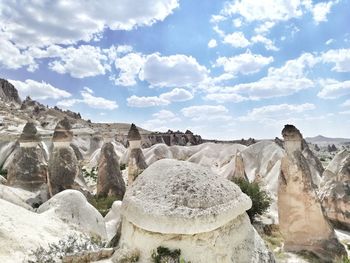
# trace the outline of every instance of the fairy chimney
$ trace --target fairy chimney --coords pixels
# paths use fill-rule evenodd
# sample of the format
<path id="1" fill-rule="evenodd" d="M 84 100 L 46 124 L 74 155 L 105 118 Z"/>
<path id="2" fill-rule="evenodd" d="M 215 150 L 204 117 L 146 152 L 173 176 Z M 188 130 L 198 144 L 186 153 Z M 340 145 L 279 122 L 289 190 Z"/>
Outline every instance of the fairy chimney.
<path id="1" fill-rule="evenodd" d="M 130 151 L 128 163 L 128 185 L 131 185 L 132 183 L 143 170 L 147 168 L 147 166 L 141 147 L 141 136 L 135 124 L 132 124 L 131 126 L 127 137 L 129 142 L 129 151 Z"/>
<path id="2" fill-rule="evenodd" d="M 71 126 L 69 121 L 66 117 L 63 119 L 56 125 L 52 139 L 52 140 L 54 147 L 68 147 L 70 144 L 73 138 L 73 133 L 71 130 Z"/>

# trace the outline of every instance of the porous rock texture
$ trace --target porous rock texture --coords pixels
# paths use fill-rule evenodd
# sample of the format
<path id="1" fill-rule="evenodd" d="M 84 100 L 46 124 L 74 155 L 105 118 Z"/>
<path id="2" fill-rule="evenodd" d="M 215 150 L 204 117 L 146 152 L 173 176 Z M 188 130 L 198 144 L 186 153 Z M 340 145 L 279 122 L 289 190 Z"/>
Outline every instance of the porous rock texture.
<path id="1" fill-rule="evenodd" d="M 71 130 L 71 125 L 67 117 L 65 117 L 60 121 L 58 122 L 55 128 L 52 140 L 54 142 L 71 142 L 73 137 L 73 133 Z"/>
<path id="2" fill-rule="evenodd" d="M 104 218 L 106 224 L 106 228 L 107 232 L 108 240 L 111 240 L 117 233 L 121 225 L 121 210 L 122 202 L 120 201 L 115 201 L 112 206 L 111 209 Z"/>
<path id="3" fill-rule="evenodd" d="M 298 129 L 291 125 L 286 125 L 282 132 L 285 142 L 286 155 L 282 158 L 281 167 L 281 173 L 279 178 L 278 201 L 278 209 L 280 229 L 285 241 L 284 248 L 288 251 L 296 251 L 307 250 L 312 252 L 319 256 L 322 260 L 331 261 L 336 257 L 346 253 L 344 247 L 337 239 L 334 231 L 324 214 L 319 200 L 316 193 L 316 187 L 313 183 L 309 165 L 301 150 L 302 136 Z"/>
<path id="4" fill-rule="evenodd" d="M 0 79 L 0 99 L 6 102 L 13 102 L 19 104 L 21 104 L 21 100 L 16 89 L 11 83 L 4 79 Z"/>
<path id="5" fill-rule="evenodd" d="M 66 190 L 59 193 L 54 196 L 49 200 L 40 206 L 37 210 L 38 213 L 44 213 L 53 217 L 56 217 L 69 224 L 76 226 L 83 232 L 87 234 L 96 235 L 100 236 L 102 239 L 106 239 L 107 237 L 104 219 L 100 213 L 87 201 L 85 197 L 81 192 L 74 190 Z"/>
<path id="6" fill-rule="evenodd" d="M 125 191 L 125 183 L 122 176 L 120 169 L 118 158 L 114 150 L 114 145 L 110 142 L 104 144 L 101 150 L 100 157 L 98 164 L 97 194 L 99 196 L 105 197 L 108 196 L 114 196 L 118 198 L 118 199 L 122 199 L 124 195 Z"/>
<path id="7" fill-rule="evenodd" d="M 28 122 L 24 127 L 21 135 L 19 139 L 20 144 L 26 144 L 29 146 L 23 147 L 21 145 L 14 155 L 12 161 L 8 167 L 7 181 L 7 185 L 12 186 L 18 187 L 30 191 L 38 191 L 43 184 L 46 184 L 47 180 L 47 175 L 48 171 L 46 162 L 43 150 L 37 145 L 40 139 L 37 133 L 37 130 L 35 126 L 32 122 Z"/>
<path id="8" fill-rule="evenodd" d="M 127 191 L 122 204 L 122 227 L 120 247 L 140 250 L 140 262 L 151 262 L 151 253 L 159 246 L 164 246 L 173 249 L 181 249 L 181 254 L 184 259 L 193 263 L 206 262 L 274 262 L 273 258 L 266 248 L 262 240 L 253 228 L 245 211 L 251 207 L 251 201 L 248 196 L 242 193 L 237 185 L 213 173 L 210 169 L 188 162 L 164 159 L 154 163 L 144 171 Z"/>
<path id="9" fill-rule="evenodd" d="M 346 150 L 343 150 L 336 155 L 330 163 L 323 174 L 319 194 L 323 206 L 328 217 L 334 225 L 340 228 L 350 231 L 350 152 Z"/>
<path id="10" fill-rule="evenodd" d="M 74 151 L 71 147 L 54 147 L 54 148 L 50 156 L 48 167 L 49 169 L 49 182 L 51 195 L 54 195 L 64 190 L 69 189 L 77 189 L 80 187 L 75 182 L 78 177 L 80 173 L 80 169 L 77 158 Z"/>

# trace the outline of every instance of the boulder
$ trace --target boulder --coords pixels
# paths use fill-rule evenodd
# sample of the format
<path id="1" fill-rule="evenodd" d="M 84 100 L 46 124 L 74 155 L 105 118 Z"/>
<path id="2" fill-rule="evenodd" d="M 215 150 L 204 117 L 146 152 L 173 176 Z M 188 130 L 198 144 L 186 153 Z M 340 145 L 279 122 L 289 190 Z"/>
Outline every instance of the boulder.
<path id="1" fill-rule="evenodd" d="M 266 248 L 264 243 L 251 224 L 245 211 L 251 207 L 251 201 L 248 196 L 242 193 L 237 185 L 213 173 L 210 169 L 188 162 L 164 159 L 150 165 L 127 190 L 122 205 L 122 228 L 119 248 L 140 251 L 140 262 L 150 262 L 152 251 L 161 246 L 181 250 L 181 257 L 188 261 L 201 263 L 202 262 L 274 262 L 273 258 Z"/>
<path id="2" fill-rule="evenodd" d="M 110 196 L 114 196 L 118 198 L 118 199 L 122 199 L 124 195 L 125 191 L 125 183 L 121 174 L 120 169 L 118 158 L 114 150 L 113 144 L 109 142 L 104 144 L 101 150 L 98 166 L 97 192 L 97 195 L 103 197 Z"/>
<path id="3" fill-rule="evenodd" d="M 112 206 L 110 211 L 107 214 L 104 219 L 106 224 L 106 228 L 108 240 L 112 240 L 112 239 L 117 233 L 121 225 L 121 210 L 122 202 L 120 201 L 115 201 Z"/>
<path id="4" fill-rule="evenodd" d="M 103 239 L 107 238 L 105 223 L 103 218 L 101 214 L 87 201 L 85 197 L 81 192 L 74 190 L 66 190 L 59 193 L 54 196 L 49 200 L 40 206 L 37 210 L 38 213 L 43 213 L 49 216 L 59 218 L 68 224 L 76 226 L 81 232 L 91 235 L 95 235 L 99 236 Z"/>
<path id="5" fill-rule="evenodd" d="M 320 199 L 327 215 L 331 222 L 337 227 L 350 231 L 350 151 L 344 150 L 337 154 L 329 164 L 323 174 L 320 188 L 319 193 Z"/>

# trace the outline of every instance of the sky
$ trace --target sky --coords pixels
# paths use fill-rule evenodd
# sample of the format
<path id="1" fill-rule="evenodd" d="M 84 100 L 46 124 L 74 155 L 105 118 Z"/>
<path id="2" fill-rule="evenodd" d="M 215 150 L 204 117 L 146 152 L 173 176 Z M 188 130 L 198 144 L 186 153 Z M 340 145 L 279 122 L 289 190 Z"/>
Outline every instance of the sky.
<path id="1" fill-rule="evenodd" d="M 17 88 L 22 99 L 28 96 L 46 105 L 59 107 L 81 113 L 82 117 L 97 122 L 133 122 L 146 129 L 160 131 L 189 129 L 207 139 L 273 138 L 279 136 L 284 124 L 295 124 L 305 136 L 349 137 L 350 123 L 350 1 L 346 0 L 232 0 L 228 1 L 196 0 L 71 0 L 1 0 L 0 5 L 0 77 L 7 79 Z"/>

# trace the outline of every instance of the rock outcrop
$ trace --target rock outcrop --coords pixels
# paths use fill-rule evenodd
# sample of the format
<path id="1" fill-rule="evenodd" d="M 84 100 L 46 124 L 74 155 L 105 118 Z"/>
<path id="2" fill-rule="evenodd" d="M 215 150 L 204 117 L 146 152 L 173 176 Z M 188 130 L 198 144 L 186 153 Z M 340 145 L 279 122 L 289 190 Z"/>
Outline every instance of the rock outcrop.
<path id="1" fill-rule="evenodd" d="M 16 152 L 12 161 L 8 168 L 7 181 L 7 185 L 21 188 L 30 191 L 34 192 L 40 190 L 41 186 L 47 182 L 47 175 L 48 171 L 46 162 L 43 151 L 38 145 L 40 140 L 35 126 L 33 122 L 28 122 L 24 127 L 23 131 L 19 139 L 20 148 Z"/>
<path id="2" fill-rule="evenodd" d="M 120 169 L 118 158 L 114 150 L 114 146 L 111 142 L 107 142 L 102 147 L 98 164 L 98 168 L 97 191 L 97 195 L 103 197 L 110 196 L 114 196 L 121 200 L 123 198 L 125 191 L 125 183 L 122 176 Z"/>
<path id="3" fill-rule="evenodd" d="M 87 201 L 85 197 L 81 192 L 74 190 L 66 190 L 59 193 L 43 204 L 37 209 L 37 213 L 45 213 L 47 216 L 59 218 L 68 224 L 76 227 L 84 233 L 91 235 L 99 235 L 102 239 L 106 239 L 107 237 L 104 219 L 100 213 Z"/>
<path id="4" fill-rule="evenodd" d="M 322 260 L 331 261 L 337 256 L 346 254 L 344 247 L 337 239 L 334 231 L 324 214 L 319 200 L 316 194 L 316 188 L 312 181 L 309 165 L 302 153 L 302 136 L 299 130 L 292 125 L 286 125 L 282 131 L 286 153 L 282 159 L 278 193 L 278 205 L 279 223 L 281 232 L 285 241 L 284 245 L 284 249 L 288 251 L 295 251 L 308 250 L 319 256 Z"/>
<path id="5" fill-rule="evenodd" d="M 83 185 L 83 180 L 78 162 L 76 155 L 74 151 L 70 145 L 73 135 L 70 124 L 67 118 L 63 118 L 56 126 L 52 140 L 54 147 L 50 156 L 49 163 L 49 182 L 50 192 L 51 196 L 52 196 L 64 190 L 69 189 L 79 189 L 79 183 Z"/>
<path id="6" fill-rule="evenodd" d="M 350 152 L 346 150 L 343 150 L 336 155 L 330 163 L 327 168 L 323 174 L 319 194 L 323 206 L 328 217 L 334 225 L 340 228 L 350 231 Z"/>
<path id="7" fill-rule="evenodd" d="M 141 136 L 136 126 L 137 125 L 132 124 L 129 131 L 128 136 L 129 148 L 130 154 L 129 152 L 128 167 L 128 185 L 131 185 L 133 182 L 142 171 L 147 168 L 147 165 L 143 154 L 141 148 Z"/>
<path id="8" fill-rule="evenodd" d="M 4 79 L 0 79 L 0 99 L 6 102 L 12 102 L 14 103 L 21 104 L 21 100 L 18 94 L 18 92 L 16 88 L 10 83 L 6 80 Z"/>
<path id="9" fill-rule="evenodd" d="M 188 162 L 165 159 L 154 163 L 144 171 L 126 192 L 122 205 L 122 231 L 119 245 L 120 249 L 138 250 L 141 262 L 150 262 L 152 252 L 159 246 L 181 250 L 181 257 L 188 261 L 199 263 L 210 262 L 274 262 L 273 258 L 266 248 L 264 243 L 251 224 L 246 212 L 251 206 L 251 201 L 248 196 L 242 193 L 237 185 L 215 174 L 210 170 L 199 165 Z"/>
<path id="10" fill-rule="evenodd" d="M 235 169 L 234 173 L 233 178 L 238 178 L 243 179 L 248 181 L 248 179 L 245 171 L 244 162 L 241 154 L 238 150 L 235 157 Z"/>

